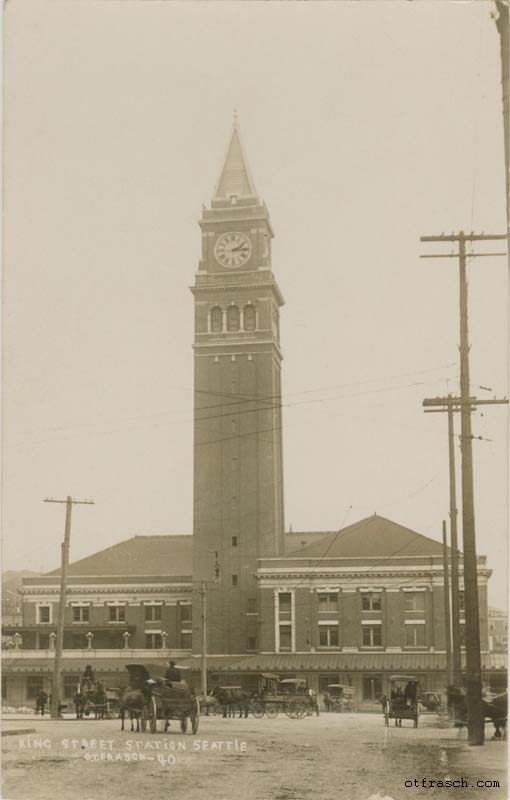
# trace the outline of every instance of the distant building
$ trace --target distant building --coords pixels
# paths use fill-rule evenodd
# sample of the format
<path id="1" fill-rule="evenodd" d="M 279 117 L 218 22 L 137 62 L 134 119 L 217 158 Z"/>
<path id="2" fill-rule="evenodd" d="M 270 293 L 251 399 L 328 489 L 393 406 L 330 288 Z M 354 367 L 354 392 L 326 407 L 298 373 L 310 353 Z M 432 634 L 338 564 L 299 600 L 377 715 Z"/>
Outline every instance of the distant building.
<path id="1" fill-rule="evenodd" d="M 496 653 L 508 653 L 508 615 L 506 612 L 489 607 L 488 612 L 489 640 L 489 651 Z"/>

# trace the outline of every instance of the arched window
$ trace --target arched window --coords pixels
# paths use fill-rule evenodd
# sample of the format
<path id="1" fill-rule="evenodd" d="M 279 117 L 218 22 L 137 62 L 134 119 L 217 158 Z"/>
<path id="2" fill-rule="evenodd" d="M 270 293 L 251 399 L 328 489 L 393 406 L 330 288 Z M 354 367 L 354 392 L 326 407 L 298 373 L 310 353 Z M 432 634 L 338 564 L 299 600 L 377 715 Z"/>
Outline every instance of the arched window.
<path id="1" fill-rule="evenodd" d="M 210 328 L 211 332 L 216 333 L 221 332 L 223 327 L 223 313 L 221 307 L 216 306 L 211 309 L 210 316 Z"/>
<path id="2" fill-rule="evenodd" d="M 251 304 L 247 304 L 244 308 L 243 314 L 244 330 L 248 331 L 252 331 L 256 329 L 256 312 L 255 307 Z"/>
<path id="3" fill-rule="evenodd" d="M 227 312 L 227 331 L 239 331 L 240 327 L 240 315 L 239 308 L 233 305 L 228 307 Z"/>

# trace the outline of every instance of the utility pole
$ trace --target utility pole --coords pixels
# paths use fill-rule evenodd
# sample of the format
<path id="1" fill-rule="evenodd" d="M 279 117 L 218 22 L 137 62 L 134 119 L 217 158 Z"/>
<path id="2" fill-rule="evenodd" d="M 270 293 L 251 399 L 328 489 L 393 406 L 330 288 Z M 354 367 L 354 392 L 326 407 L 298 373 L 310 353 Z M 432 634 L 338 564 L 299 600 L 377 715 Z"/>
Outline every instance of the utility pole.
<path id="1" fill-rule="evenodd" d="M 204 698 L 207 696 L 207 606 L 206 585 L 206 581 L 202 580 L 200 592 L 201 598 L 202 645 L 201 650 L 201 691 Z"/>
<path id="2" fill-rule="evenodd" d="M 510 31 L 509 6 L 508 0 L 496 0 L 496 4 L 498 15 L 496 19 L 496 24 L 500 40 L 501 66 L 502 99 L 503 111 L 503 122 L 505 166 L 506 210 L 508 235 L 510 236 L 510 127 L 509 117 L 510 115 L 509 104 L 509 65 Z"/>
<path id="3" fill-rule="evenodd" d="M 47 498 L 43 502 L 62 503 L 66 504 L 66 512 L 64 540 L 61 547 L 61 571 L 60 594 L 57 628 L 57 633 L 55 645 L 55 654 L 52 685 L 52 692 L 50 713 L 52 719 L 59 719 L 60 693 L 60 679 L 63 643 L 65 616 L 65 610 L 67 586 L 67 573 L 69 561 L 70 538 L 71 528 L 71 518 L 72 506 L 75 504 L 94 504 L 94 500 L 75 500 L 68 496 L 65 500 Z"/>
<path id="4" fill-rule="evenodd" d="M 481 694 L 482 686 L 476 544 L 475 528 L 471 417 L 472 409 L 472 399 L 470 395 L 468 309 L 468 289 L 466 269 L 466 257 L 476 257 L 506 255 L 506 253 L 466 253 L 466 242 L 481 241 L 506 240 L 508 235 L 466 234 L 462 230 L 457 234 L 420 237 L 421 242 L 443 242 L 458 243 L 458 254 L 425 255 L 421 258 L 457 257 L 459 261 L 460 337 L 460 402 L 461 424 L 462 491 L 463 540 L 466 629 L 466 671 L 469 745 L 476 746 L 484 744 L 484 720 Z"/>
<path id="5" fill-rule="evenodd" d="M 444 600 L 445 622 L 446 655 L 447 671 L 447 686 L 452 685 L 452 640 L 451 635 L 452 631 L 451 626 L 449 593 L 449 571 L 448 556 L 446 523 L 443 519 L 442 527 L 443 541 L 443 565 L 444 587 Z"/>

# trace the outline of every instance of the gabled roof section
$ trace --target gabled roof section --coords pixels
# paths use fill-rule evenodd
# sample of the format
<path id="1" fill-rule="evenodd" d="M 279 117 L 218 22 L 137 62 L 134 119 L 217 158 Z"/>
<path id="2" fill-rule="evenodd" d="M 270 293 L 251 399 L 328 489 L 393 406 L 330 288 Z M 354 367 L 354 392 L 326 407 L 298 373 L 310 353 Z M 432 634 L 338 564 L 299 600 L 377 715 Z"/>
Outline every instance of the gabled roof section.
<path id="1" fill-rule="evenodd" d="M 285 553 L 290 558 L 352 558 L 367 557 L 380 558 L 396 556 L 442 556 L 442 543 L 434 540 L 381 516 L 375 514 L 351 525 L 335 533 L 314 534 L 319 540 Z M 292 536 L 298 538 L 299 534 L 293 533 Z M 309 539 L 310 533 L 303 536 Z"/>
<path id="2" fill-rule="evenodd" d="M 192 545 L 193 537 L 189 535 L 154 535 L 152 536 L 136 536 L 70 564 L 68 570 L 69 576 L 131 576 L 192 576 Z M 47 574 L 51 576 L 60 574 L 60 568 Z"/>
<path id="3" fill-rule="evenodd" d="M 246 199 L 250 198 L 258 201 L 257 193 L 249 170 L 242 146 L 238 124 L 235 117 L 232 134 L 218 183 L 213 198 L 213 202 L 222 201 L 229 202 L 233 195 L 238 199 Z"/>

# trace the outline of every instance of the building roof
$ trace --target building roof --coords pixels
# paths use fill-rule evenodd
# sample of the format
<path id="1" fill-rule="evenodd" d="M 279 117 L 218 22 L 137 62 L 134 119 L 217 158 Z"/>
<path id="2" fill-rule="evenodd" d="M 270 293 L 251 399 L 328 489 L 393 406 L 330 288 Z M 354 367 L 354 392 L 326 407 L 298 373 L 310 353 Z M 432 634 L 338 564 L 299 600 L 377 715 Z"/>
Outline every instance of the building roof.
<path id="1" fill-rule="evenodd" d="M 68 574 L 72 576 L 177 576 L 187 576 L 191 581 L 192 567 L 192 535 L 156 535 L 154 536 L 135 536 L 73 563 L 69 565 Z M 60 569 L 51 571 L 48 576 L 59 575 Z"/>
<path id="2" fill-rule="evenodd" d="M 316 533 L 317 541 L 313 541 L 310 534 L 293 533 L 292 538 L 297 542 L 301 536 L 306 544 L 286 553 L 287 558 L 354 558 L 367 557 L 380 558 L 396 556 L 442 556 L 442 543 L 427 537 L 384 517 L 375 514 L 334 533 L 327 533 L 319 537 Z"/>
<path id="3" fill-rule="evenodd" d="M 235 120 L 229 145 L 221 173 L 214 196 L 214 201 L 223 200 L 228 201 L 233 194 L 238 198 L 256 198 L 257 194 L 247 163 L 243 150 L 237 120 Z"/>

